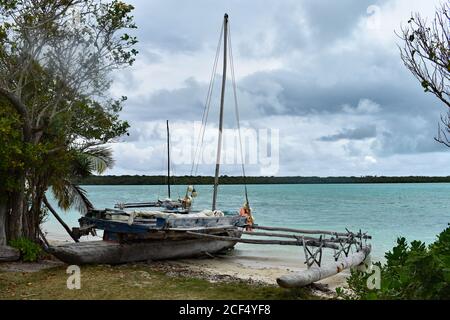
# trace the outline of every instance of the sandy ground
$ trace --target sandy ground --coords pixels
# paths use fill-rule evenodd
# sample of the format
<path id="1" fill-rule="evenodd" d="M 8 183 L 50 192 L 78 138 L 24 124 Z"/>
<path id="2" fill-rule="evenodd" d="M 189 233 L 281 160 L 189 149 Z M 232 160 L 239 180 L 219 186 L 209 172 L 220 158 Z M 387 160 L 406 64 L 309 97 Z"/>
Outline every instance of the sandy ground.
<path id="1" fill-rule="evenodd" d="M 204 273 L 212 275 L 226 275 L 234 278 L 259 282 L 272 285 L 277 285 L 276 279 L 281 276 L 290 273 L 305 270 L 303 266 L 294 267 L 290 266 L 278 266 L 280 267 L 267 266 L 267 263 L 270 258 L 262 258 L 258 262 L 254 257 L 250 258 L 230 255 L 230 256 L 202 259 L 189 259 L 166 262 L 165 263 L 190 269 L 195 272 Z M 350 274 L 347 270 L 337 275 L 318 282 L 334 292 L 336 287 L 344 287 L 346 283 L 346 277 Z"/>

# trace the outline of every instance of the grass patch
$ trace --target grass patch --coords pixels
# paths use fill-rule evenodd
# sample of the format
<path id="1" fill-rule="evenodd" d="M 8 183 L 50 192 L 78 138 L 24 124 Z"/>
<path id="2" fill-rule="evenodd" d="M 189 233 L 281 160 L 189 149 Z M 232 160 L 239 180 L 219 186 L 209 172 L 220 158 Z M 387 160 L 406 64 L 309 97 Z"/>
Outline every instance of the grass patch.
<path id="1" fill-rule="evenodd" d="M 213 283 L 199 278 L 179 276 L 170 276 L 159 270 L 155 269 L 148 265 L 124 265 L 120 266 L 81 266 L 81 290 L 69 290 L 66 286 L 68 275 L 65 267 L 59 267 L 32 273 L 12 272 L 0 272 L 0 299 L 128 299 L 166 299 L 170 300 L 185 299 L 205 300 L 210 299 L 232 300 L 237 299 L 261 300 L 270 299 L 318 299 L 308 289 L 296 290 L 288 290 L 273 286 L 249 283 L 244 281 L 222 282 Z"/>

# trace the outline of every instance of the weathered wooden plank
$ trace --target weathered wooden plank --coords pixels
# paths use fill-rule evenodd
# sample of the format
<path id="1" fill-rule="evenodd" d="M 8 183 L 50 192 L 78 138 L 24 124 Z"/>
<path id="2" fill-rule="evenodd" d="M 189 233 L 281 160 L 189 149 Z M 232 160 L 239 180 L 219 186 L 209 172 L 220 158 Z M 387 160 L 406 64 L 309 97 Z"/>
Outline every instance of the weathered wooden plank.
<path id="1" fill-rule="evenodd" d="M 182 206 L 181 202 L 179 201 L 163 201 L 159 200 L 161 201 L 146 202 L 136 203 L 118 203 L 113 207 L 122 209 L 127 208 L 136 208 L 155 207 L 165 207 L 178 208 Z"/>
<path id="2" fill-rule="evenodd" d="M 0 262 L 9 262 L 16 261 L 20 259 L 20 251 L 16 249 L 9 246 L 0 246 Z"/>
<path id="3" fill-rule="evenodd" d="M 371 249 L 370 245 L 362 248 L 360 251 L 346 257 L 340 261 L 319 267 L 313 266 L 307 270 L 286 275 L 277 278 L 277 283 L 282 287 L 287 288 L 302 287 L 321 280 L 337 274 L 344 270 L 348 268 L 359 266 L 369 256 Z"/>
<path id="4" fill-rule="evenodd" d="M 151 229 L 157 228 L 155 224 L 134 224 L 130 225 L 124 221 L 120 221 L 100 219 L 93 218 L 87 217 L 83 217 L 79 219 L 81 225 L 95 225 L 96 228 L 112 232 L 119 233 L 142 233 L 147 232 Z"/>
<path id="5" fill-rule="evenodd" d="M 125 208 L 133 208 L 152 207 L 160 207 L 162 203 L 163 202 L 143 202 L 141 203 L 118 203 L 113 206 L 116 208 L 122 209 Z"/>

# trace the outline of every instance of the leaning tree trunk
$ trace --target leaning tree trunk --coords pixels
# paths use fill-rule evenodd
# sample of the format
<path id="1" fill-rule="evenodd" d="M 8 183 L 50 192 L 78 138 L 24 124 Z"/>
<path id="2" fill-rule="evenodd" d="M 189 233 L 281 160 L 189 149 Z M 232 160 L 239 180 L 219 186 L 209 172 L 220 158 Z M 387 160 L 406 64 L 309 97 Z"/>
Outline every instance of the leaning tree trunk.
<path id="1" fill-rule="evenodd" d="M 25 201 L 25 176 L 22 175 L 17 178 L 20 184 L 19 190 L 12 192 L 9 203 L 10 203 L 10 209 L 11 209 L 7 227 L 7 236 L 8 240 L 12 240 L 24 236 L 24 218 L 26 211 L 27 207 Z"/>
<path id="2" fill-rule="evenodd" d="M 27 171 L 31 168 L 27 168 L 24 172 L 16 173 L 19 186 L 18 190 L 12 193 L 9 203 L 10 203 L 10 214 L 8 218 L 7 235 L 9 241 L 23 236 L 28 236 L 30 233 L 30 222 L 33 230 L 36 223 L 34 221 L 34 217 L 31 217 L 31 222 L 28 218 L 28 200 L 26 194 L 26 181 Z M 27 105 L 22 102 L 21 97 L 14 94 L 2 87 L 0 87 L 0 96 L 4 97 L 15 109 L 20 116 L 22 124 L 22 141 L 24 144 L 29 143 L 37 144 L 42 134 L 43 133 L 33 133 L 32 117 L 30 115 Z M 35 233 L 32 229 L 31 234 Z"/>
<path id="3" fill-rule="evenodd" d="M 26 233 L 28 239 L 35 241 L 37 241 L 39 237 L 39 229 L 41 221 L 42 208 L 42 204 L 44 196 L 43 188 L 40 186 L 35 186 L 35 191 L 33 194 L 32 205 L 30 209 L 25 216 L 26 220 L 25 224 L 27 228 Z"/>
<path id="4" fill-rule="evenodd" d="M 7 243 L 6 227 L 7 225 L 7 200 L 5 199 L 0 198 L 0 246 L 5 246 Z"/>

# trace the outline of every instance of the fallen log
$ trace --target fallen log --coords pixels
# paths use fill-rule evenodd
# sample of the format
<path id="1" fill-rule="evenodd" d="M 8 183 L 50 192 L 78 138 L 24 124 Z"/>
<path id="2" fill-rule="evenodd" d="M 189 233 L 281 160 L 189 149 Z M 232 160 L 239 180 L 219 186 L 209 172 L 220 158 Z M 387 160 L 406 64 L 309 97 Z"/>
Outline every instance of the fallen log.
<path id="1" fill-rule="evenodd" d="M 236 237 L 221 236 L 201 233 L 188 231 L 185 233 L 201 238 L 209 238 L 219 240 L 230 241 L 244 243 L 256 244 L 279 245 L 286 245 L 303 246 L 302 241 L 278 240 L 249 239 L 245 239 Z M 335 249 L 339 249 L 339 246 L 331 243 L 322 243 L 318 241 L 314 240 L 304 240 L 308 246 L 313 246 L 317 247 L 321 246 L 327 248 Z"/>
<path id="2" fill-rule="evenodd" d="M 284 288 L 289 288 L 302 287 L 337 274 L 348 268 L 356 267 L 362 264 L 370 254 L 371 248 L 370 246 L 366 246 L 359 251 L 341 260 L 328 265 L 319 267 L 317 266 L 313 266 L 307 270 L 286 275 L 277 278 L 277 283 Z"/>

